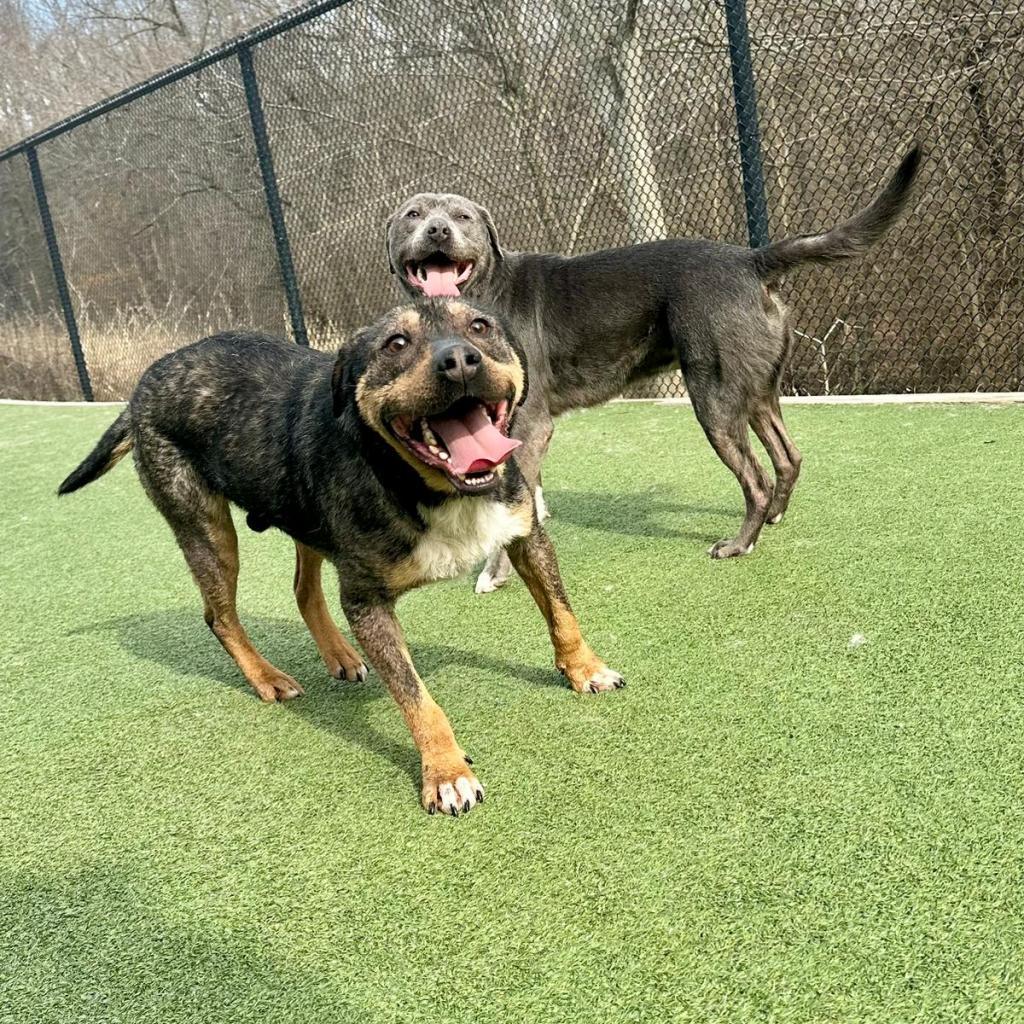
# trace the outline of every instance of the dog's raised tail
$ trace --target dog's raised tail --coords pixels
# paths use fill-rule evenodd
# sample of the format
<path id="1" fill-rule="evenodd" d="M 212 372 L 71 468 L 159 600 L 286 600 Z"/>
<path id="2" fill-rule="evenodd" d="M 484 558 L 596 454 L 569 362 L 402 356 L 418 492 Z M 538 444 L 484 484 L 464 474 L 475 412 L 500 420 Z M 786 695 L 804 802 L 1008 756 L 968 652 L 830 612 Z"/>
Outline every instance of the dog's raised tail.
<path id="1" fill-rule="evenodd" d="M 800 236 L 778 242 L 753 251 L 754 266 L 761 280 L 773 281 L 805 262 L 825 263 L 836 262 L 861 255 L 881 239 L 899 217 L 906 205 L 922 159 L 923 147 L 919 142 L 906 154 L 897 170 L 881 193 L 867 206 L 849 220 L 825 233 Z"/>
<path id="2" fill-rule="evenodd" d="M 107 429 L 90 454 L 67 477 L 58 488 L 58 495 L 64 495 L 77 490 L 106 473 L 130 451 L 134 444 L 130 429 L 129 412 L 126 408 Z"/>

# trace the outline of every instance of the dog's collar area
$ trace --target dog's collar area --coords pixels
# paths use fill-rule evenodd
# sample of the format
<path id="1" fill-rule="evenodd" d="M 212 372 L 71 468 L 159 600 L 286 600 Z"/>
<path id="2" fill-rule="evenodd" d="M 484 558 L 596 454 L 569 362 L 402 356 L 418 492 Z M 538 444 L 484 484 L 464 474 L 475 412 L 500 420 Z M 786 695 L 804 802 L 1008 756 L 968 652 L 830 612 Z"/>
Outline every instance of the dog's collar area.
<path id="1" fill-rule="evenodd" d="M 464 398 L 437 414 L 419 417 L 400 416 L 390 421 L 389 427 L 398 440 L 422 463 L 445 474 L 457 489 L 469 493 L 479 491 L 496 483 L 498 468 L 522 442 L 508 438 L 510 403 L 506 398 L 491 404 L 475 398 Z"/>
<path id="2" fill-rule="evenodd" d="M 474 261 L 457 261 L 440 252 L 436 252 L 421 260 L 405 262 L 406 279 L 413 287 L 429 297 L 460 297 L 459 287 L 468 281 L 475 267 Z"/>

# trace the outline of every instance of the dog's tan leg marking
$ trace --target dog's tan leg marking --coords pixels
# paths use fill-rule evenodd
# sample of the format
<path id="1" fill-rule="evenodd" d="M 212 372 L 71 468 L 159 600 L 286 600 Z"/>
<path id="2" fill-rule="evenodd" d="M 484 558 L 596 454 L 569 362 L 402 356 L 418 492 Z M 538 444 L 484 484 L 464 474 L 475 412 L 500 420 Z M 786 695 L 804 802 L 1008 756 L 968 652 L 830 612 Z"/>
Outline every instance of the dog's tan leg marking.
<path id="1" fill-rule="evenodd" d="M 294 592 L 299 611 L 315 642 L 331 677 L 353 681 L 364 681 L 367 676 L 367 670 L 360 656 L 344 637 L 330 615 L 322 589 L 321 572 L 323 555 L 296 540 L 296 567 L 294 581 Z"/>
<path id="2" fill-rule="evenodd" d="M 392 607 L 387 605 L 360 605 L 346 608 L 348 620 L 369 661 L 389 690 L 401 710 L 421 756 L 422 768 L 421 803 L 430 814 L 440 811 L 457 817 L 485 799 L 483 787 L 468 766 L 471 762 L 457 742 L 447 717 L 430 695 L 416 671 Z"/>
<path id="3" fill-rule="evenodd" d="M 250 684 L 262 700 L 269 702 L 289 699 L 304 693 L 300 685 L 261 656 L 252 644 L 237 615 L 236 604 L 237 579 L 239 567 L 237 537 L 226 498 L 210 497 L 208 504 L 208 516 L 200 526 L 201 535 L 179 533 L 179 542 L 204 600 L 204 617 L 208 625 L 237 664 Z"/>
<path id="4" fill-rule="evenodd" d="M 547 623 L 555 654 L 555 666 L 564 674 L 575 691 L 596 693 L 619 688 L 625 685 L 624 679 L 595 655 L 583 637 L 565 591 L 554 550 L 546 534 L 536 521 L 530 534 L 512 543 L 508 549 L 513 565 L 525 582 Z"/>

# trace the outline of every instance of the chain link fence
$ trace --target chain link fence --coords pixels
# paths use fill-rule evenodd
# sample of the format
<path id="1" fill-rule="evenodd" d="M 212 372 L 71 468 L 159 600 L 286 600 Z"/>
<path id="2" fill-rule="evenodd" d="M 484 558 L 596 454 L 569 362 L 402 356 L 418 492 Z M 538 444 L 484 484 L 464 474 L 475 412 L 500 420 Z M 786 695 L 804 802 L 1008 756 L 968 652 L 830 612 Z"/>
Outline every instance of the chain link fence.
<path id="1" fill-rule="evenodd" d="M 0 153 L 0 397 L 123 399 L 152 358 L 215 330 L 252 326 L 328 349 L 397 300 L 384 251 L 384 220 L 406 196 L 420 190 L 462 192 L 490 208 L 507 248 L 572 253 L 669 236 L 704 236 L 747 245 L 833 226 L 871 198 L 915 137 L 929 145 L 916 204 L 877 251 L 841 269 L 808 268 L 785 285 L 799 341 L 785 386 L 790 393 L 830 394 L 1024 389 L 1024 9 L 1007 1 L 968 6 L 953 0 L 746 0 L 412 0 L 341 0 L 307 6 Z M 634 398 L 682 394 L 678 374 L 633 388 Z"/>

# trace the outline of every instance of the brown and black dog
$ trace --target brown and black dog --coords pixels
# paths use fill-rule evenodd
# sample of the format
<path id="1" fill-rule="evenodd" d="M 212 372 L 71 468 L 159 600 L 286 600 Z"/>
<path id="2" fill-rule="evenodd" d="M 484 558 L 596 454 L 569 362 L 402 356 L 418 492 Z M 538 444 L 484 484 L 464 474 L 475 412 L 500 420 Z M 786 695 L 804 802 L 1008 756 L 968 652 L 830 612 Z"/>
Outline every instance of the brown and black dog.
<path id="1" fill-rule="evenodd" d="M 530 487 L 540 487 L 540 467 L 551 436 L 553 418 L 566 411 L 606 402 L 643 377 L 680 365 L 696 416 L 713 448 L 736 477 L 744 494 L 746 514 L 738 534 L 712 545 L 711 557 L 726 558 L 750 553 L 764 524 L 782 520 L 800 470 L 801 456 L 784 425 L 779 402 L 779 383 L 792 347 L 792 332 L 778 286 L 782 276 L 807 263 L 831 263 L 863 254 L 888 231 L 908 202 L 921 159 L 920 146 L 908 152 L 889 183 L 870 204 L 843 224 L 823 233 L 787 239 L 753 250 L 702 239 L 671 239 L 574 256 L 504 250 L 489 212 L 469 199 L 453 194 L 420 193 L 406 200 L 387 222 L 387 250 L 391 269 L 408 295 L 455 295 L 482 302 L 502 316 L 523 346 L 531 367 L 531 391 L 514 433 L 524 443 L 517 459 Z M 477 584 L 481 592 L 501 584 L 511 571 L 507 559 L 491 560 Z M 768 453 L 775 473 L 773 481 L 752 451 L 749 434 L 751 427 Z"/>
<path id="2" fill-rule="evenodd" d="M 505 547 L 547 621 L 557 664 L 575 691 L 596 693 L 621 687 L 624 679 L 595 656 L 583 638 L 563 587 L 554 551 L 536 516 L 533 495 L 511 455 L 517 445 L 508 435 L 527 390 L 524 360 L 498 319 L 463 302 L 427 301 L 394 310 L 343 347 L 337 357 L 261 335 L 235 333 L 212 336 L 157 360 L 144 374 L 127 407 L 80 466 L 59 486 L 60 495 L 76 490 L 105 473 L 131 449 L 143 487 L 172 528 L 203 597 L 206 622 L 263 701 L 287 700 L 303 693 L 301 685 L 258 654 L 238 618 L 235 602 L 239 550 L 229 504 L 243 508 L 253 529 L 279 528 L 294 538 L 297 555 L 295 594 L 299 609 L 332 676 L 353 680 L 367 677 L 363 661 L 330 618 L 321 586 L 321 564 L 326 559 L 338 569 L 342 607 L 358 642 L 404 714 L 422 758 L 422 805 L 430 812 L 464 813 L 483 799 L 483 791 L 444 713 L 431 697 L 417 674 L 395 615 L 396 599 L 413 588 L 465 572 L 496 547 Z"/>

